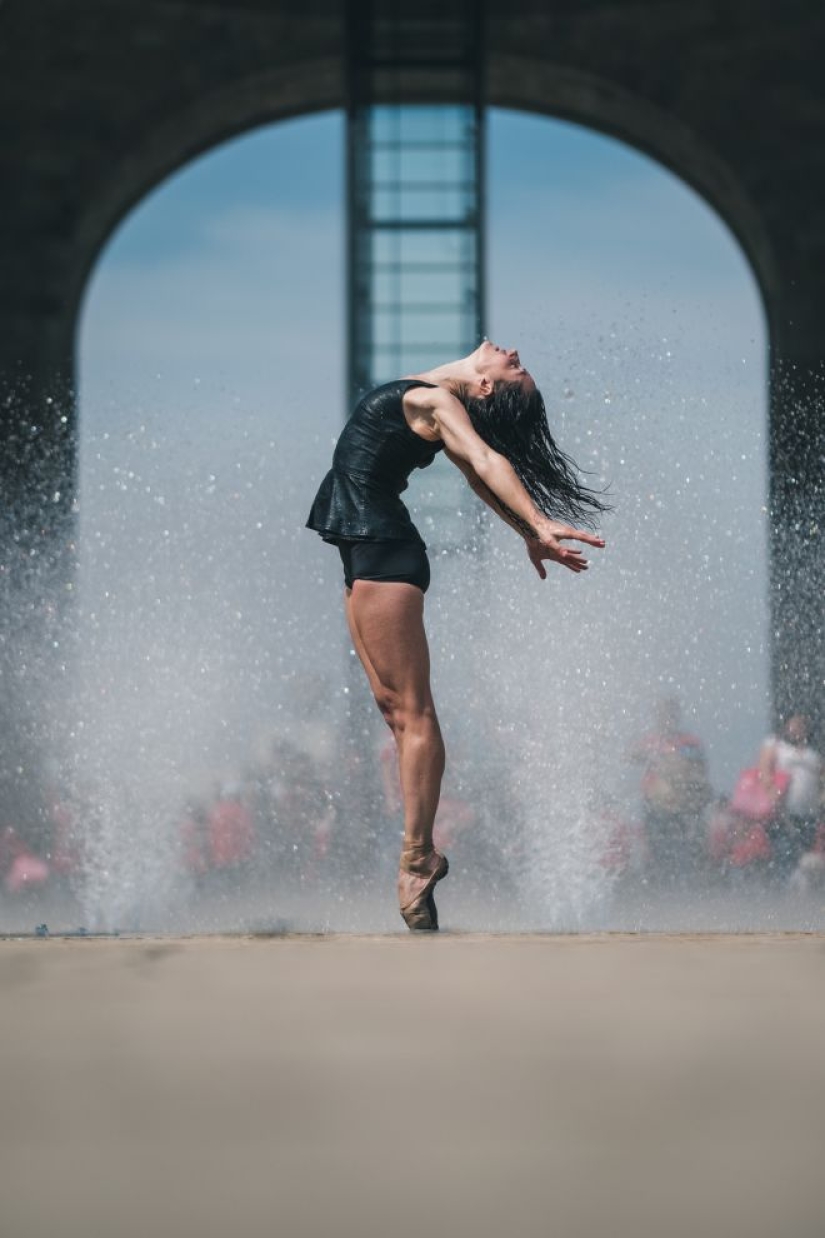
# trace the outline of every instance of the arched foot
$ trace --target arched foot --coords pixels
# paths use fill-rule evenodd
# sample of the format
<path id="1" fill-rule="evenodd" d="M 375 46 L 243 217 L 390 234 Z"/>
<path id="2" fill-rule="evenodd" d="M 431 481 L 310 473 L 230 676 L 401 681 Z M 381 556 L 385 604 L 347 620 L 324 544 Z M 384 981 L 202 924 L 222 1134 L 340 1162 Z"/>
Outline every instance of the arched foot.
<path id="1" fill-rule="evenodd" d="M 434 932 L 439 930 L 438 915 L 433 895 L 434 885 L 446 876 L 449 870 L 448 860 L 434 849 L 424 852 L 419 848 L 409 848 L 402 853 L 398 879 L 398 892 L 400 912 L 409 929 L 415 932 Z"/>

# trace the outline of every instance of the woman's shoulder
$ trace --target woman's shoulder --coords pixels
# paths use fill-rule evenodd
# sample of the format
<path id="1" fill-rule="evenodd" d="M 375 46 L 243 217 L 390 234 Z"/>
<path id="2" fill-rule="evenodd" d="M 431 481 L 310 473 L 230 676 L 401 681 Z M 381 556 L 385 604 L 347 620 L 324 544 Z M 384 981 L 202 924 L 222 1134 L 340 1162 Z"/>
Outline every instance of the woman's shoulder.
<path id="1" fill-rule="evenodd" d="M 449 396 L 449 392 L 440 384 L 419 376 L 409 376 L 399 381 L 403 389 L 403 399 L 414 406 L 430 408 L 444 396 Z"/>
<path id="2" fill-rule="evenodd" d="M 377 385 L 364 393 L 359 400 L 359 404 L 366 404 L 377 403 L 398 398 L 403 399 L 407 394 L 437 386 L 417 377 L 406 377 L 387 381 Z"/>
<path id="3" fill-rule="evenodd" d="M 414 375 L 398 380 L 399 384 L 412 393 L 417 392 L 423 393 L 440 390 L 439 384 L 433 382 L 423 377 Z"/>

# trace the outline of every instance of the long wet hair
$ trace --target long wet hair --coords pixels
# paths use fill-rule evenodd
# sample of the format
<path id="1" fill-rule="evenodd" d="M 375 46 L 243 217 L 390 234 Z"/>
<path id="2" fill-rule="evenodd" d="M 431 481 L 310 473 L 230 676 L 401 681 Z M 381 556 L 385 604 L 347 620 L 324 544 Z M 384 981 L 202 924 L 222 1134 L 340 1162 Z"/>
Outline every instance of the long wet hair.
<path id="1" fill-rule="evenodd" d="M 488 397 L 471 397 L 463 385 L 457 385 L 455 393 L 464 405 L 476 432 L 492 449 L 507 458 L 536 507 L 547 516 L 594 528 L 596 514 L 609 510 L 598 493 L 579 482 L 576 463 L 559 448 L 549 430 L 543 397 L 537 388 L 526 392 L 519 383 L 502 381 L 495 384 L 493 391 Z M 516 523 L 523 525 L 523 521 L 515 516 Z M 492 496 L 499 507 L 505 506 Z M 515 515 L 507 509 L 507 513 L 511 518 Z"/>

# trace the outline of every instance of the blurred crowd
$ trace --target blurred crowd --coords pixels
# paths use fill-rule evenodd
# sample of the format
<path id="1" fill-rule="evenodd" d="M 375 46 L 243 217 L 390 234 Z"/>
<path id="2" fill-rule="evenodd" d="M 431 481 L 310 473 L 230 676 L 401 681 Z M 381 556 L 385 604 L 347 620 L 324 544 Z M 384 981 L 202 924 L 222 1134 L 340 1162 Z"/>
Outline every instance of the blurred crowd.
<path id="1" fill-rule="evenodd" d="M 346 734 L 320 720 L 320 714 L 297 721 L 289 734 L 256 741 L 257 757 L 191 795 L 150 835 L 161 862 L 174 866 L 177 888 L 205 901 L 253 888 L 345 891 L 395 869 L 403 835 L 403 817 L 394 743 L 389 735 L 374 749 L 361 750 L 353 728 Z M 46 889 L 73 897 L 107 860 L 107 831 L 133 828 L 128 805 L 90 782 L 75 781 L 69 787 L 56 774 L 34 828 L 8 821 L 0 826 L 0 894 L 16 899 Z M 460 867 L 467 862 L 490 883 L 503 884 L 501 858 L 489 844 L 492 829 L 476 830 L 478 824 L 504 817 L 502 778 L 482 796 L 483 804 L 471 803 L 461 788 L 461 761 L 456 760 L 445 788 L 436 823 L 436 841 Z M 145 846 L 146 831 L 134 830 L 134 850 Z M 137 804 L 134 816 L 149 815 L 149 803 Z"/>
<path id="2" fill-rule="evenodd" d="M 825 767 L 822 756 L 812 744 L 810 720 L 800 713 L 791 714 L 777 733 L 768 736 L 730 789 L 720 794 L 711 784 L 705 750 L 701 739 L 684 727 L 680 703 L 672 697 L 659 703 L 654 728 L 631 750 L 628 760 L 640 770 L 640 811 L 635 821 L 627 821 L 611 806 L 604 813 L 608 844 L 604 863 L 622 876 L 634 873 L 653 885 L 692 887 L 711 881 L 779 883 L 802 892 L 825 882 Z"/>
<path id="3" fill-rule="evenodd" d="M 790 715 L 778 733 L 768 737 L 725 794 L 712 787 L 703 741 L 684 726 L 679 701 L 669 698 L 658 705 L 653 728 L 627 752 L 628 767 L 637 770 L 637 808 L 629 810 L 616 800 L 602 800 L 590 822 L 603 867 L 617 882 L 699 889 L 712 883 L 774 882 L 802 892 L 825 883 L 825 805 L 823 801 L 823 759 L 812 742 L 809 720 L 800 713 Z M 187 799 L 168 823 L 166 854 L 191 893 L 205 897 L 252 882 L 312 889 L 388 874 L 396 864 L 403 827 L 396 754 L 391 736 L 381 741 L 377 755 L 316 721 L 268 741 L 262 754 L 232 777 L 217 779 L 207 793 Z M 486 770 L 453 754 L 436 822 L 436 845 L 449 854 L 456 870 L 505 895 L 523 857 L 519 833 L 519 810 L 505 771 L 495 768 L 487 746 Z M 98 813 L 92 792 L 61 791 L 56 782 L 48 796 L 39 829 L 24 831 L 11 821 L 0 822 L 0 893 L 16 898 L 43 887 L 72 889 L 91 862 Z"/>
<path id="4" fill-rule="evenodd" d="M 330 791 L 328 764 L 299 744 L 285 739 L 271 740 L 264 760 L 251 763 L 231 777 L 215 779 L 205 794 L 188 796 L 155 833 L 153 844 L 190 891 L 210 893 L 253 876 L 313 883 L 333 854 L 341 794 Z M 128 807 L 89 783 L 76 782 L 69 786 L 56 777 L 47 793 L 39 822 L 25 830 L 10 822 L 0 827 L 0 890 L 15 896 L 47 885 L 71 894 L 105 854 L 106 817 L 118 816 L 117 829 L 130 829 Z M 137 829 L 135 847 L 145 846 L 145 834 Z M 136 806 L 135 818 L 148 811 L 148 803 Z"/>

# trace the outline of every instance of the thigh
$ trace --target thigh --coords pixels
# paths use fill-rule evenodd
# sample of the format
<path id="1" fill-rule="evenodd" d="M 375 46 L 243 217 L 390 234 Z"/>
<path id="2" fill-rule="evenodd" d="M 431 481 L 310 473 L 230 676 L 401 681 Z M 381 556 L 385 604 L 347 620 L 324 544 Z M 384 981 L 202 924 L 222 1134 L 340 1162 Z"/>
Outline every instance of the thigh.
<path id="1" fill-rule="evenodd" d="M 407 583 L 377 582 L 355 579 L 347 604 L 348 617 L 358 653 L 373 684 L 419 708 L 432 707 L 429 651 L 423 621 L 423 594 L 420 588 Z"/>
<path id="2" fill-rule="evenodd" d="M 381 691 L 381 684 L 377 674 L 371 662 L 355 622 L 353 612 L 352 589 L 350 582 L 344 589 L 344 602 L 345 612 L 348 628 L 355 651 L 367 675 L 373 694 L 377 699 Z"/>

